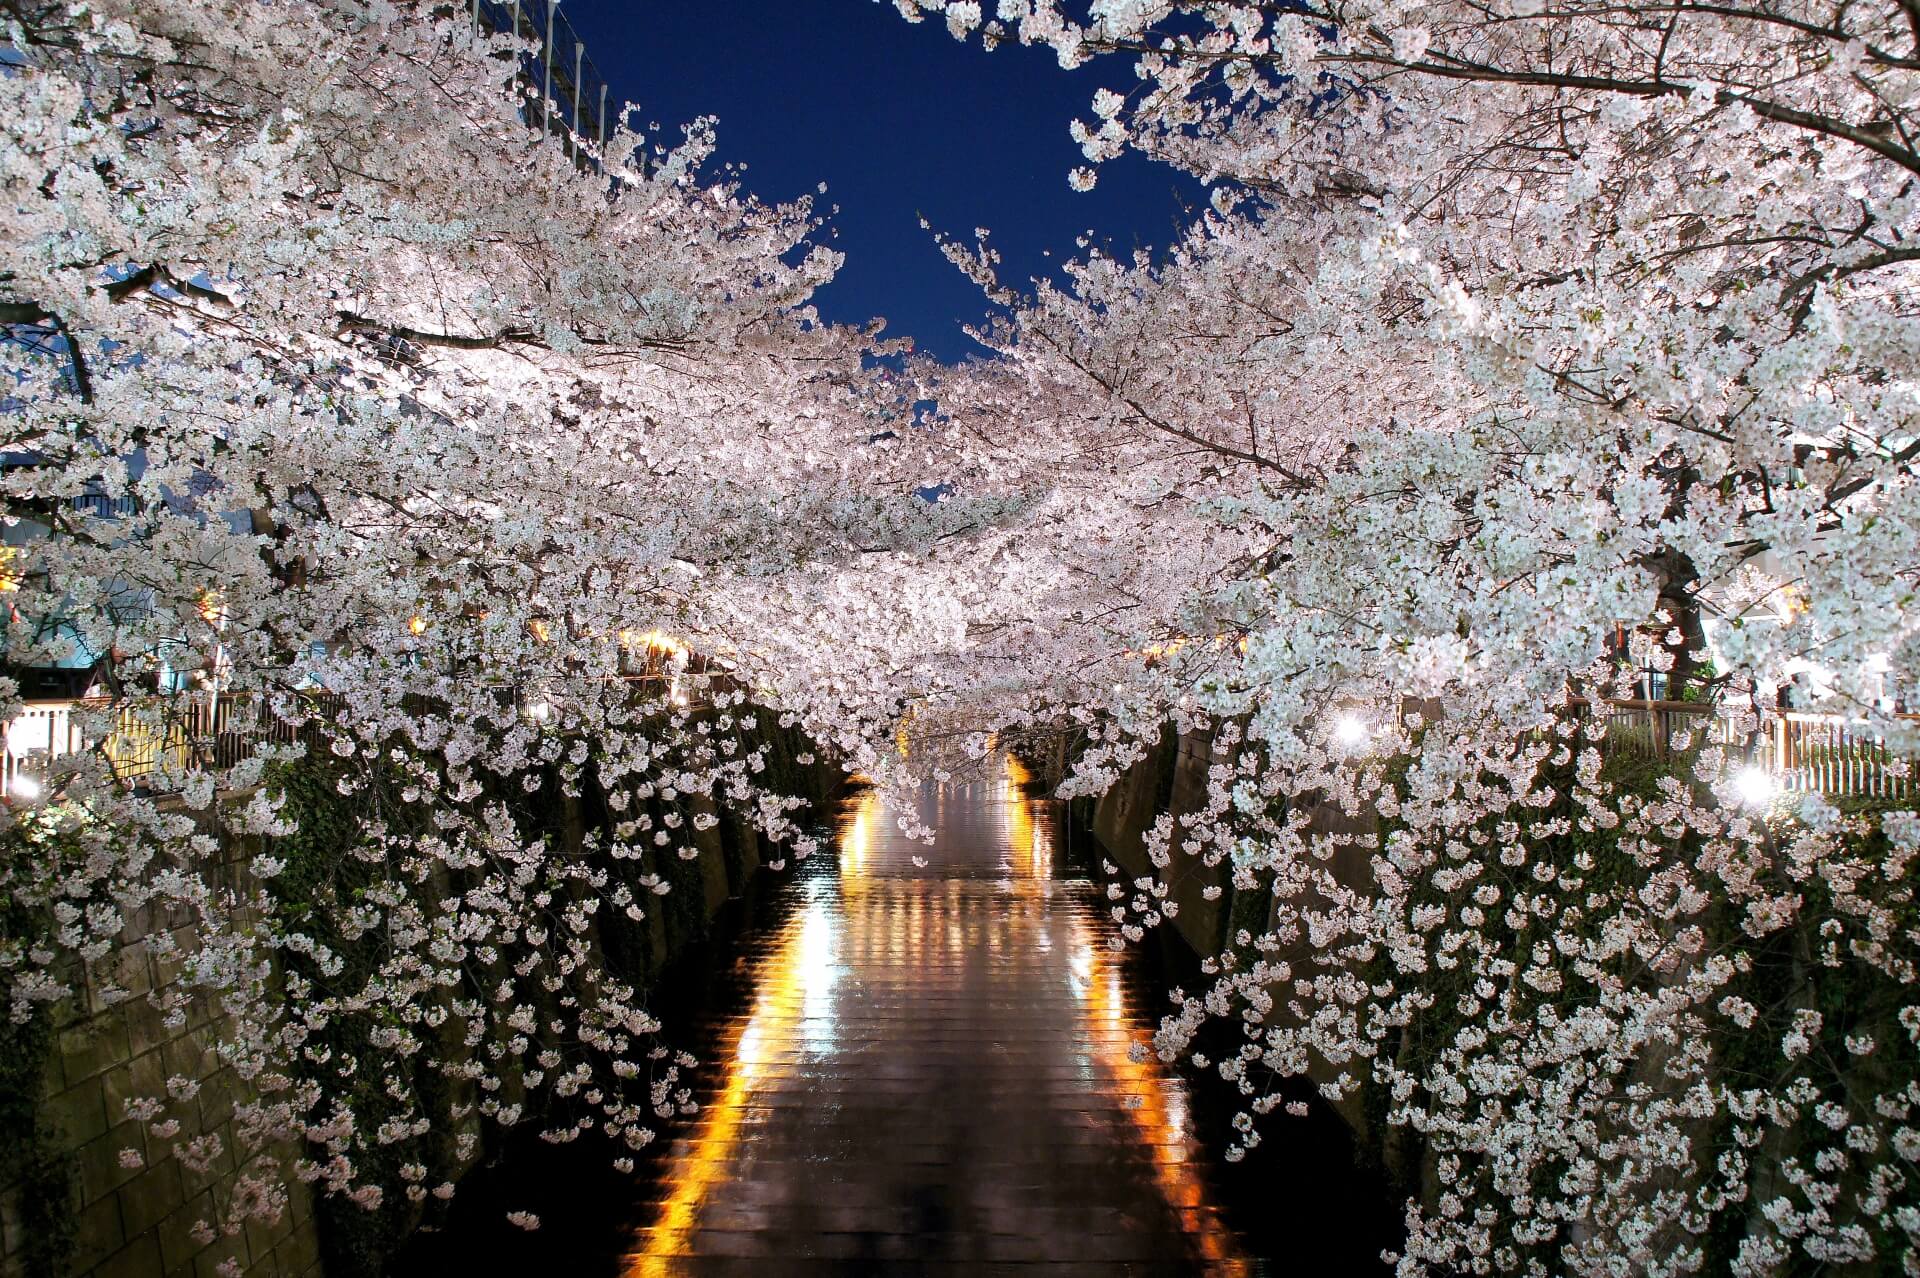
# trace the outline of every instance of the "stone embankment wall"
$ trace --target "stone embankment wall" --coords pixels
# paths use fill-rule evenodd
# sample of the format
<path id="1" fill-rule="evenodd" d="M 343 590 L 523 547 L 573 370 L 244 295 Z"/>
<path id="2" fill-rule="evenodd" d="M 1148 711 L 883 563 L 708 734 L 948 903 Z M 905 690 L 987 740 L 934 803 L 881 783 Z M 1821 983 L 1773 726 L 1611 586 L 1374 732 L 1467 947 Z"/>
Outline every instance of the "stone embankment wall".
<path id="1" fill-rule="evenodd" d="M 1171 878 L 1169 896 L 1180 907 L 1169 925 L 1196 957 L 1210 957 L 1227 945 L 1230 925 L 1263 931 L 1272 917 L 1272 902 L 1235 902 L 1230 865 L 1209 866 L 1179 853 L 1183 816 L 1206 808 L 1210 767 L 1234 762 L 1238 748 L 1216 745 L 1213 731 L 1176 734 L 1169 728 L 1158 747 L 1128 771 L 1083 816 L 1098 843 L 1129 880 L 1150 875 Z M 1324 802 L 1310 811 L 1309 834 L 1350 836 L 1331 852 L 1332 871 L 1346 886 L 1364 889 L 1370 880 L 1369 849 L 1352 845 L 1351 836 L 1376 831 L 1378 822 L 1369 815 L 1355 818 Z M 1149 861 L 1143 838 L 1163 813 L 1174 821 L 1174 863 L 1170 876 L 1157 873 Z M 1222 889 L 1215 899 L 1206 899 L 1210 886 Z"/>
<path id="2" fill-rule="evenodd" d="M 1168 728 L 1159 745 L 1094 802 L 1089 813 L 1076 804 L 1076 813 L 1128 882 L 1149 875 L 1170 880 L 1168 895 L 1180 908 L 1161 928 L 1174 934 L 1192 958 L 1211 958 L 1229 945 L 1231 933 L 1243 927 L 1256 934 L 1271 929 L 1274 900 L 1251 899 L 1233 889 L 1231 865 L 1208 866 L 1179 852 L 1183 816 L 1206 807 L 1210 767 L 1233 762 L 1238 748 L 1216 745 L 1213 732 L 1176 734 Z M 1378 822 L 1372 815 L 1350 816 L 1331 803 L 1318 803 L 1310 812 L 1308 835 L 1344 835 L 1329 852 L 1329 867 L 1344 886 L 1364 891 L 1371 883 L 1370 849 L 1355 843 L 1351 836 L 1377 832 Z M 1171 872 L 1157 872 L 1149 860 L 1143 837 L 1164 813 L 1175 822 Z M 1362 1098 L 1351 1096 L 1333 1106 L 1359 1139 L 1365 1141 L 1372 1125 Z M 1272 952 L 1267 957 L 1303 966 L 1308 943 L 1304 936 L 1296 942 L 1299 950 Z M 1326 1082 L 1317 1059 L 1308 1076 L 1315 1082 Z M 1222 889 L 1212 900 L 1205 895 L 1209 886 Z"/>
<path id="3" fill-rule="evenodd" d="M 1094 836 L 1129 880 L 1158 874 L 1149 861 L 1143 837 L 1164 812 L 1175 821 L 1174 847 L 1178 849 L 1181 815 L 1205 807 L 1209 767 L 1216 755 L 1212 734 L 1175 734 L 1169 730 L 1157 748 L 1131 769 L 1095 803 L 1092 826 Z M 1217 953 L 1225 939 L 1230 893 L 1223 891 L 1215 901 L 1204 896 L 1207 886 L 1230 887 L 1231 868 L 1224 864 L 1210 868 L 1196 860 L 1183 860 L 1171 882 L 1170 897 L 1180 908 L 1170 924 L 1196 954 L 1207 956 Z"/>
<path id="4" fill-rule="evenodd" d="M 75 999 L 43 1030 L 0 1037 L 0 1049 L 22 1059 L 0 1061 L 0 1086 L 19 1089 L 0 1126 L 0 1198 L 0 1278 L 211 1278 L 229 1258 L 250 1278 L 358 1278 L 381 1260 L 384 1245 L 329 1246 L 329 1217 L 355 1228 L 358 1209 L 318 1203 L 305 1185 L 289 1187 L 289 1209 L 273 1227 L 252 1222 L 234 1236 L 194 1237 L 195 1222 L 214 1219 L 238 1175 L 232 1114 L 244 1087 L 214 1049 L 223 1036 L 219 1008 L 208 999 L 193 1000 L 185 1024 L 170 1029 L 147 995 L 175 983 L 195 941 L 188 917 L 150 909 L 131 917 L 110 963 L 114 979 L 133 996 L 108 1006 L 97 983 L 83 982 Z M 706 931 L 727 900 L 743 892 L 771 850 L 748 822 L 727 812 L 718 824 L 694 835 L 704 855 L 695 861 L 671 860 L 654 867 L 675 886 L 615 959 L 643 987 Z M 144 1125 L 126 1118 L 127 1098 L 162 1094 L 174 1076 L 198 1080 L 199 1130 L 220 1135 L 222 1152 L 205 1171 L 191 1171 L 172 1154 L 172 1140 L 148 1139 Z M 795 761 L 808 744 L 796 734 L 784 734 L 769 753 L 770 784 L 810 799 L 821 816 L 845 779 L 835 766 Z M 225 837 L 214 877 L 235 885 L 259 847 Z M 139 1152 L 139 1165 L 123 1165 L 122 1150 Z M 695 799 L 685 811 L 691 817 L 706 805 Z"/>
<path id="5" fill-rule="evenodd" d="M 1232 761 L 1207 735 L 1174 735 L 1170 729 L 1159 745 L 1096 801 L 1075 803 L 1075 816 L 1129 881 L 1150 874 L 1172 881 L 1169 894 L 1182 908 L 1160 929 L 1162 942 L 1175 936 L 1182 959 L 1207 958 L 1222 952 L 1240 927 L 1256 934 L 1273 929 L 1275 901 L 1232 889 L 1230 866 L 1209 867 L 1178 852 L 1180 816 L 1206 804 L 1208 763 Z M 1388 825 L 1371 806 L 1352 814 L 1323 799 L 1307 810 L 1306 834 L 1341 887 L 1366 896 L 1376 888 L 1372 859 Z M 1383 1125 L 1385 1099 L 1365 1087 L 1331 1104 L 1366 1155 L 1402 1184 L 1424 1191 L 1432 1187 L 1430 1159 L 1408 1129 Z M 1643 793 L 1654 792 L 1673 765 L 1622 754 L 1609 759 L 1605 780 Z M 1164 812 L 1176 820 L 1174 864 L 1156 875 L 1141 838 Z M 1301 928 L 1290 944 L 1263 953 L 1301 973 L 1314 968 L 1311 943 Z M 1433 1012 L 1423 1041 L 1450 1042 L 1454 1031 L 1444 1002 Z M 1332 1081 L 1339 1071 L 1316 1053 L 1309 1056 L 1307 1081 L 1321 1085 Z M 1270 988 L 1277 1003 L 1267 1022 L 1275 1025 L 1289 1015 L 1287 990 Z M 1304 911 L 1322 903 L 1309 894 L 1293 902 Z M 1204 888 L 1217 884 L 1224 889 L 1215 901 L 1204 900 Z M 1569 859 L 1580 850 L 1575 839 L 1560 854 Z"/>
<path id="6" fill-rule="evenodd" d="M 186 1023 L 170 1028 L 148 995 L 175 985 L 197 938 L 185 913 L 150 906 L 132 914 L 105 972 L 131 996 L 109 1005 L 102 996 L 102 981 L 84 980 L 45 1038 L 34 1121 L 44 1154 L 34 1175 L 0 1192 L 0 1277 L 43 1278 L 52 1263 L 77 1278 L 151 1278 L 176 1275 L 207 1278 L 230 1257 L 252 1274 L 299 1276 L 318 1272 L 319 1254 L 312 1199 L 305 1186 L 291 1187 L 289 1209 L 273 1227 L 253 1222 L 235 1236 L 194 1237 L 195 1222 L 217 1219 L 215 1204 L 228 1201 L 238 1170 L 232 1112 L 245 1087 L 214 1049 L 223 1032 L 218 1006 L 204 996 L 188 1002 Z M 222 1150 L 203 1171 L 187 1168 L 172 1152 L 173 1141 L 149 1137 L 143 1124 L 126 1118 L 126 1100 L 163 1094 L 173 1076 L 197 1080 L 198 1132 L 217 1135 Z M 245 839 L 222 839 L 212 878 L 223 885 L 237 884 L 258 848 Z M 132 1167 L 121 1162 L 127 1149 L 140 1155 Z M 64 1246 L 52 1246 L 48 1233 L 65 1233 Z"/>

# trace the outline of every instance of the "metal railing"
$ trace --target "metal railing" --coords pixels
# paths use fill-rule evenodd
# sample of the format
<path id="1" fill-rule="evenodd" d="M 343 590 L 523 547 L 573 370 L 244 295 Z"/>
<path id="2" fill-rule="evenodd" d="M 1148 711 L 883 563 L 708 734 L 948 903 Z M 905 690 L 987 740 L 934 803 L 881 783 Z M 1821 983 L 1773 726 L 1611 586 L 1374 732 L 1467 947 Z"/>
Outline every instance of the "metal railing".
<path id="1" fill-rule="evenodd" d="M 269 743 L 323 746 L 326 728 L 340 722 L 346 703 L 337 693 L 301 692 L 278 713 L 262 697 L 192 693 L 158 696 L 116 706 L 105 700 L 34 701 L 7 726 L 0 756 L 0 794 L 15 798 L 36 798 L 51 760 L 94 750 L 105 759 L 117 783 L 137 789 L 162 789 L 192 769 L 221 770 L 233 767 Z M 1655 759 L 1687 759 L 1710 745 L 1723 749 L 1731 767 L 1760 769 L 1780 791 L 1843 797 L 1913 798 L 1917 781 L 1868 722 L 1829 715 L 1780 712 L 1751 732 L 1709 703 L 1622 700 L 1598 703 L 1605 722 L 1603 753 Z M 616 674 L 565 682 L 584 684 L 618 683 L 678 710 L 702 709 L 716 685 L 731 686 L 731 677 L 697 657 L 679 668 L 643 652 Z M 554 719 L 561 688 L 501 685 L 500 701 L 539 723 Z"/>
<path id="2" fill-rule="evenodd" d="M 0 792 L 11 797 L 36 797 L 54 759 L 94 751 L 107 763 L 116 782 L 134 788 L 148 788 L 155 780 L 165 785 L 193 769 L 224 770 L 255 754 L 263 744 L 316 743 L 319 723 L 337 718 L 342 699 L 327 693 L 302 694 L 304 715 L 292 720 L 276 714 L 259 698 L 186 693 L 115 705 L 104 699 L 30 702 L 7 727 L 4 752 L 0 752 Z"/>
<path id="3" fill-rule="evenodd" d="M 87 747 L 76 710 L 82 702 L 29 702 L 6 729 L 4 751 L 0 751 L 0 792 L 8 796 L 31 797 L 37 792 L 40 779 L 32 761 L 79 753 Z"/>
<path id="4" fill-rule="evenodd" d="M 555 0 L 470 0 L 470 20 L 475 30 L 519 36 L 534 43 L 535 51 L 522 57 L 518 84 L 524 85 L 533 95 L 522 110 L 528 124 L 546 134 L 558 136 L 578 163 L 587 160 L 570 139 L 590 140 L 596 147 L 604 144 L 610 125 L 608 87 L 586 52 L 585 46 Z"/>

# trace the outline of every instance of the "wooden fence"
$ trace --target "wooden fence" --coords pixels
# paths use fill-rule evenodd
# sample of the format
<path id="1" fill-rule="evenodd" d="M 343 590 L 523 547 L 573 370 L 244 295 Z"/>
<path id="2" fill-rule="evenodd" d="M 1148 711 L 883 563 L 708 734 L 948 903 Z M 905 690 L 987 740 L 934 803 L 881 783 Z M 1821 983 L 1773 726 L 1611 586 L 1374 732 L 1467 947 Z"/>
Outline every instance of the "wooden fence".
<path id="1" fill-rule="evenodd" d="M 1710 704 L 1641 700 L 1604 702 L 1605 751 L 1643 757 L 1666 757 L 1690 754 L 1708 745 L 1720 746 L 1733 764 L 1762 769 L 1782 791 L 1845 797 L 1911 798 L 1915 793 L 1915 780 L 1902 757 L 1891 753 L 1882 735 L 1863 720 L 1850 720 L 1841 716 L 1782 712 L 1773 715 L 1752 732 L 1737 731 L 1735 721 Z"/>

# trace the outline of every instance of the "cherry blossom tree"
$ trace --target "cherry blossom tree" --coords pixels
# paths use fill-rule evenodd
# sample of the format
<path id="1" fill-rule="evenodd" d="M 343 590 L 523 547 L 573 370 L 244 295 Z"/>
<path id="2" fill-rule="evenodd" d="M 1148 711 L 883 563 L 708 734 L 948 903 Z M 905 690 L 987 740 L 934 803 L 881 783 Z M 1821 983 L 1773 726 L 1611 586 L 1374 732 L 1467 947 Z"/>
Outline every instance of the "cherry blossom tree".
<path id="1" fill-rule="evenodd" d="M 114 1000 L 110 951 L 130 916 L 176 910 L 196 936 L 162 1012 L 218 1000 L 230 1058 L 257 1094 L 242 1108 L 251 1169 L 209 1230 L 280 1210 L 289 1173 L 367 1206 L 446 1193 L 480 1116 L 564 1142 L 593 1127 L 637 1147 L 686 1100 L 681 1069 L 606 941 L 646 912 L 725 809 L 805 853 L 797 799 L 767 777 L 774 733 L 796 728 L 887 784 L 960 773 L 1010 731 L 1070 730 L 1081 743 L 1065 794 L 1104 789 L 1171 726 L 1214 733 L 1207 801 L 1148 832 L 1149 875 L 1109 887 L 1120 937 L 1175 918 L 1189 875 L 1232 884 L 1228 944 L 1162 1025 L 1156 1046 L 1242 1088 L 1238 1152 L 1317 1089 L 1378 1147 L 1409 1189 L 1402 1273 L 1774 1273 L 1919 1265 L 1911 868 L 1920 824 L 1901 804 L 1755 803 L 1735 771 L 1788 711 L 1834 711 L 1887 743 L 1900 782 L 1914 741 L 1916 480 L 1911 13 L 1905 7 L 1134 3 L 897 3 L 963 37 L 1134 62 L 1139 89 L 1094 99 L 1077 186 L 1130 148 L 1211 182 L 1213 205 L 1165 255 L 1085 255 L 1058 284 L 1009 285 L 987 236 L 944 244 L 1000 311 L 979 331 L 992 360 L 886 368 L 877 334 L 822 325 L 807 299 L 835 270 L 808 202 L 761 204 L 712 167 L 710 126 L 669 149 L 626 128 L 559 147 L 523 125 L 516 42 L 475 35 L 463 11 L 339 3 L 15 5 L 7 11 L 7 218 L 0 262 L 13 662 L 90 658 L 108 699 L 92 737 L 132 714 L 173 731 L 157 682 L 181 676 L 302 730 L 230 767 L 201 741 L 165 804 L 116 784 L 104 751 L 64 761 L 0 819 L 10 917 L 0 956 L 13 1016 L 42 1016 L 86 979 Z M 1647 666 L 1716 710 L 1632 761 L 1603 707 Z M 179 1119 L 195 1079 L 130 1108 L 189 1162 L 221 1154 Z M 238 886 L 215 863 L 239 838 L 259 850 Z M 1224 1056 L 1199 1035 L 1212 1020 L 1239 1036 Z"/>
<path id="2" fill-rule="evenodd" d="M 712 171 L 709 124 L 670 149 L 627 128 L 557 146 L 523 124 L 519 43 L 474 32 L 461 6 L 26 3 L 8 8 L 4 115 L 8 224 L 0 270 L 5 359 L 11 662 L 90 660 L 104 704 L 86 726 L 92 741 L 189 734 L 152 780 L 178 803 L 120 785 L 107 747 L 54 761 L 37 794 L 0 814 L 9 915 L 0 968 L 16 1021 L 91 987 L 121 1001 L 112 952 L 129 919 L 172 919 L 183 978 L 152 996 L 172 1024 L 208 1000 L 224 1013 L 222 1053 L 254 1091 L 239 1109 L 247 1173 L 203 1229 L 232 1231 L 282 1210 L 294 1176 L 367 1207 L 449 1193 L 486 1120 L 564 1140 L 595 1127 L 633 1147 L 688 1101 L 680 1069 L 606 938 L 646 914 L 729 808 L 761 835 L 808 850 L 800 799 L 766 772 L 784 724 L 752 700 L 766 684 L 734 601 L 800 565 L 829 565 L 929 517 L 869 439 L 892 401 L 862 366 L 872 335 L 821 324 L 806 299 L 836 268 L 808 201 L 765 205 Z M 158 688 L 179 677 L 281 729 L 237 765 Z M 182 1124 L 200 1080 L 181 1078 L 128 1110 L 195 1167 L 222 1156 L 217 1137 Z M 235 884 L 220 852 L 259 849 Z"/>
<path id="3" fill-rule="evenodd" d="M 1100 93 L 1075 133 L 1092 167 L 1132 148 L 1214 183 L 1214 208 L 1163 260 L 1088 258 L 1059 286 L 1006 289 L 989 246 L 952 250 L 1012 313 L 983 334 L 1000 358 L 973 371 L 924 370 L 983 487 L 1063 495 L 1018 535 L 1057 569 L 1014 607 L 1055 623 L 1023 630 L 994 667 L 1022 670 L 1028 716 L 1080 723 L 1091 742 L 1067 791 L 1103 788 L 1169 723 L 1219 730 L 1208 802 L 1148 832 L 1152 875 L 1112 891 L 1128 936 L 1173 917 L 1181 877 L 1230 864 L 1235 890 L 1261 900 L 1161 1029 L 1161 1054 L 1215 1069 L 1247 1093 L 1243 1148 L 1308 1079 L 1383 1151 L 1410 1186 L 1402 1272 L 1780 1272 L 1915 1266 L 1913 952 L 1904 932 L 1915 821 L 1898 801 L 1847 812 L 1818 797 L 1766 810 L 1735 768 L 1785 710 L 1838 712 L 1890 746 L 1897 781 L 1914 749 L 1914 578 L 1913 16 L 1901 6 L 1091 4 L 901 4 L 910 19 L 939 13 L 955 36 L 1048 45 L 1067 67 L 1103 55 L 1134 61 L 1138 90 Z M 1620 657 L 1720 709 L 1630 767 L 1594 706 L 1628 689 Z M 1239 1049 L 1218 1062 L 1195 1035 L 1220 1017 L 1241 1026 Z M 1066 494 L 1134 495 L 1130 521 Z"/>

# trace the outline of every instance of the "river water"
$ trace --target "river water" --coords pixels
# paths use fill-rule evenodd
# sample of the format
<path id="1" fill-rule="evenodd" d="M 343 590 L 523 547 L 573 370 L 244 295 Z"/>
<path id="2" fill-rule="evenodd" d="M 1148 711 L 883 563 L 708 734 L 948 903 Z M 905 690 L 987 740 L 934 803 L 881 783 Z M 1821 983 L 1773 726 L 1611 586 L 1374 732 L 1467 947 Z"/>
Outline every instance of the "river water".
<path id="1" fill-rule="evenodd" d="M 1302 1274 L 1378 1272 L 1380 1198 L 1323 1114 L 1296 1148 L 1228 1167 L 1219 1157 L 1229 1098 L 1196 1093 L 1145 1050 L 1166 998 L 1151 963 L 1108 948 L 1113 929 L 1089 872 L 1068 858 L 1060 803 L 1031 797 L 1016 761 L 1000 782 L 925 789 L 917 815 L 938 832 L 932 845 L 909 840 L 873 792 L 858 790 L 841 803 L 833 847 L 799 866 L 764 916 L 713 957 L 717 994 L 675 1035 L 698 1053 L 698 1116 L 671 1125 L 635 1177 L 609 1182 L 602 1151 L 526 1152 L 479 1176 L 443 1229 L 411 1247 L 400 1272 L 442 1272 L 537 1254 L 545 1272 L 642 1276 L 729 1274 Z M 548 1228 L 517 1238 L 494 1223 L 504 1208 L 541 1210 Z"/>

